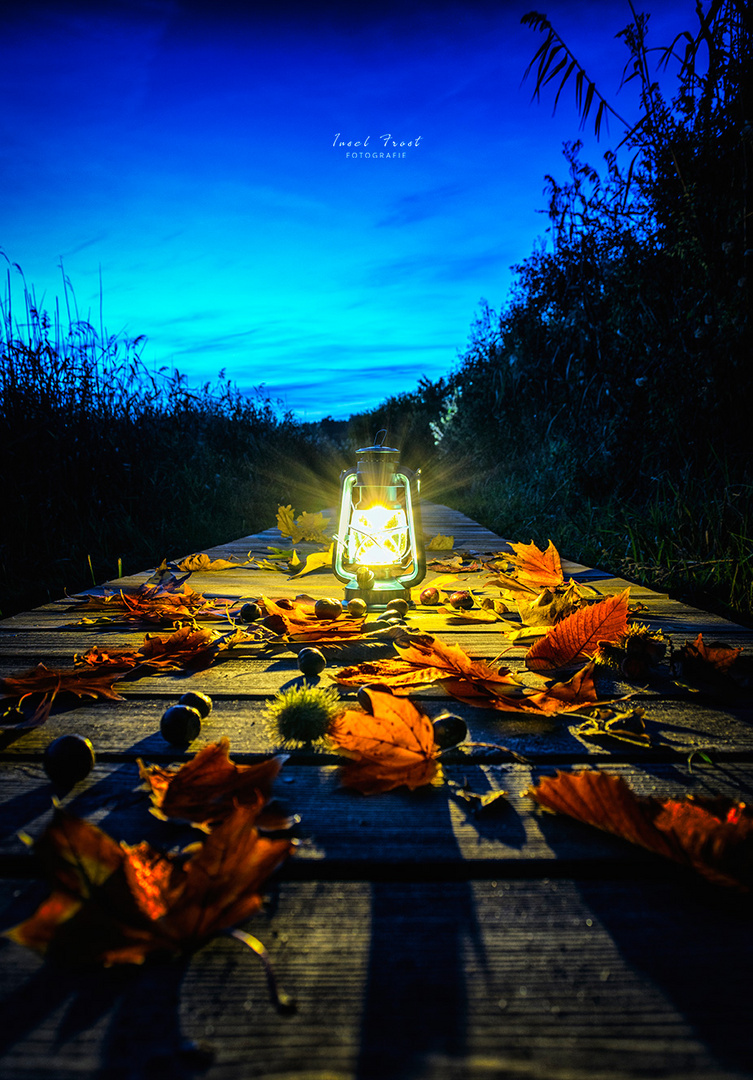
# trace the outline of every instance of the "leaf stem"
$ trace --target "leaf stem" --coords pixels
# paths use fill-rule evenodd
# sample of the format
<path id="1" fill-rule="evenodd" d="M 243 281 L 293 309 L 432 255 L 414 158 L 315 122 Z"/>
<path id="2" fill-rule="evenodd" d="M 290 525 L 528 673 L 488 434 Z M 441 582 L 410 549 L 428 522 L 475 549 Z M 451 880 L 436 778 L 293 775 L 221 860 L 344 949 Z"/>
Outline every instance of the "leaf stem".
<path id="1" fill-rule="evenodd" d="M 531 764 L 530 760 L 503 745 L 487 742 L 464 741 L 461 745 L 464 747 L 486 748 L 500 750 L 510 755 L 515 760 L 524 764 Z M 456 749 L 456 747 L 451 747 L 447 749 Z"/>
<path id="2" fill-rule="evenodd" d="M 255 937 L 242 930 L 236 928 L 225 931 L 226 935 L 233 937 L 251 949 L 260 960 L 265 971 L 269 993 L 273 1003 L 278 1012 L 282 1014 L 290 1014 L 297 1011 L 297 1003 L 295 999 L 286 993 L 278 983 L 272 962 L 266 949 L 262 942 Z"/>

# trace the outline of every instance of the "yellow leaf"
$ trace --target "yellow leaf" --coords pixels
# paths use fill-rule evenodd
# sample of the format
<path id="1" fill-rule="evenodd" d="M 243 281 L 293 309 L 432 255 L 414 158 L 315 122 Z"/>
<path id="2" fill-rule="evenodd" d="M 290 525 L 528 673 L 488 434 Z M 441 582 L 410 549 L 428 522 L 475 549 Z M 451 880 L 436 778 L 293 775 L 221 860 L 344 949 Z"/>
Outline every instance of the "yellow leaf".
<path id="1" fill-rule="evenodd" d="M 328 519 L 322 513 L 310 514 L 304 511 L 296 520 L 297 524 L 299 528 L 302 540 L 314 541 L 321 543 L 328 543 L 329 539 L 324 533 L 324 529 L 329 525 Z"/>
<path id="2" fill-rule="evenodd" d="M 310 541 L 320 543 L 329 543 L 329 539 L 322 530 L 330 523 L 322 513 L 311 514 L 305 511 L 296 518 L 294 518 L 292 505 L 278 507 L 277 518 L 277 524 L 282 536 L 291 536 L 294 544 L 304 541 Z"/>
<path id="3" fill-rule="evenodd" d="M 544 624 L 537 626 L 526 626 L 512 629 L 502 628 L 502 633 L 507 637 L 511 644 L 526 645 L 543 638 L 548 632 L 550 627 Z"/>
<path id="4" fill-rule="evenodd" d="M 291 576 L 297 578 L 323 567 L 330 567 L 332 562 L 332 545 L 328 550 L 323 552 L 316 552 L 309 554 L 304 564 L 301 564 L 299 559 L 297 564 L 300 568 Z M 291 568 L 294 563 L 291 562 Z"/>
<path id="5" fill-rule="evenodd" d="M 282 573 L 286 573 L 286 567 L 280 563 L 266 558 L 259 558 L 256 564 L 258 569 L 263 570 L 270 570 L 277 571 Z"/>
<path id="6" fill-rule="evenodd" d="M 277 524 L 281 534 L 284 536 L 293 536 L 297 531 L 293 514 L 292 504 L 287 506 L 279 506 L 277 514 Z"/>
<path id="7" fill-rule="evenodd" d="M 194 572 L 210 572 L 236 568 L 250 565 L 254 561 L 252 556 L 245 562 L 238 562 L 221 559 L 212 559 L 205 553 L 196 553 L 179 560 L 176 564 L 178 570 Z"/>
<path id="8" fill-rule="evenodd" d="M 427 545 L 427 550 L 452 550 L 454 546 L 454 537 L 438 534 L 431 538 L 431 539 Z"/>

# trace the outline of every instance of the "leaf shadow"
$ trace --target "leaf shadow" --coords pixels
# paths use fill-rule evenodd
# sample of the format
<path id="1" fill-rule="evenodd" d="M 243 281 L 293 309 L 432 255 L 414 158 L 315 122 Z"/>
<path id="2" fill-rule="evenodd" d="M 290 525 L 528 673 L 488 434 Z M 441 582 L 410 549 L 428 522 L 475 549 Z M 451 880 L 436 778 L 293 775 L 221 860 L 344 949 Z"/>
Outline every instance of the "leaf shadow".
<path id="1" fill-rule="evenodd" d="M 0 839 L 8 838 L 24 828 L 29 822 L 35 820 L 52 808 L 53 786 L 47 782 L 31 790 L 4 800 L 0 805 Z"/>
<path id="2" fill-rule="evenodd" d="M 578 821 L 558 815 L 540 814 L 537 821 L 559 866 L 576 861 L 587 845 L 593 856 L 575 870 L 576 886 L 595 922 L 605 930 L 629 970 L 660 991 L 717 1061 L 746 1074 L 753 1056 L 753 1032 L 749 1020 L 749 996 L 746 991 L 753 959 L 753 924 L 750 919 L 750 897 L 707 881 L 694 871 Z M 688 777 L 665 765 L 644 768 L 666 779 L 680 779 L 687 787 Z M 701 780 L 695 794 L 711 795 L 719 786 Z M 666 1071 L 682 1071 L 685 1061 L 666 1061 Z"/>
<path id="3" fill-rule="evenodd" d="M 145 966 L 115 966 L 111 968 L 74 968 L 47 960 L 21 986 L 15 988 L 1 1004 L 4 1022 L 0 1034 L 0 1054 L 5 1054 L 62 1009 L 61 1019 L 55 1024 L 52 1052 L 60 1053 L 66 1045 L 85 1033 L 90 1033 L 107 1017 L 102 1047 L 96 1055 L 99 1076 L 148 1076 L 150 1059 L 162 1063 L 159 1075 L 165 1077 L 186 1075 L 163 1066 L 177 1055 L 184 1043 L 180 1028 L 180 991 L 188 960 L 149 964 Z M 7 947 L 16 948 L 8 941 Z"/>

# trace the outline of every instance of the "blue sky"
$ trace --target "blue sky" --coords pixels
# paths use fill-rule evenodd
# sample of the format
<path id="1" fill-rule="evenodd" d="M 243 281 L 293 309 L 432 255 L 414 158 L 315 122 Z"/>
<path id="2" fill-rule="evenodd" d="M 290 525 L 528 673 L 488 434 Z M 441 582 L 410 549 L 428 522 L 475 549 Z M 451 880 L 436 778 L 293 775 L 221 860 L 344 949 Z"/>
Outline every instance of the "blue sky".
<path id="1" fill-rule="evenodd" d="M 519 23 L 530 4 L 508 0 L 429 3 L 202 3 L 197 0 L 60 0 L 48 3 L 1 3 L 0 86 L 4 107 L 0 116 L 0 248 L 50 307 L 61 290 L 60 260 L 82 311 L 98 322 L 101 272 L 105 324 L 110 331 L 149 338 L 144 356 L 150 365 L 176 367 L 193 383 L 213 382 L 221 368 L 244 390 L 261 385 L 301 419 L 348 415 L 450 370 L 464 347 L 481 299 L 500 307 L 512 282 L 511 266 L 526 257 L 546 228 L 544 174 L 565 175 L 561 143 L 580 134 L 568 89 L 554 118 L 551 98 L 531 104 L 532 83 L 520 85 L 523 72 L 542 38 Z M 615 35 L 631 18 L 624 0 L 552 0 L 542 8 L 609 98 L 628 118 L 638 115 L 631 92 L 616 94 L 627 52 Z M 653 43 L 663 44 L 694 23 L 692 0 L 657 0 L 649 5 Z M 621 132 L 613 123 L 611 138 L 585 136 L 588 160 L 595 164 Z M 368 139 L 366 148 L 335 145 Z"/>

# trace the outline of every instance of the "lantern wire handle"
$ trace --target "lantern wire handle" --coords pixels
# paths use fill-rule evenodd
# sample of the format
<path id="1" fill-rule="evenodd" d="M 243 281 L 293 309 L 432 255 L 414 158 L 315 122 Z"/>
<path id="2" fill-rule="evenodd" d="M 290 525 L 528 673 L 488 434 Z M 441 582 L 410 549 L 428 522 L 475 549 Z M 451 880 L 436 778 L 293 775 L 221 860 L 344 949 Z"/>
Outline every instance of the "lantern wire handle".
<path id="1" fill-rule="evenodd" d="M 374 438 L 374 446 L 383 446 L 385 442 L 387 435 L 387 429 L 380 429 L 376 434 Z M 381 440 L 379 438 L 381 435 Z"/>

